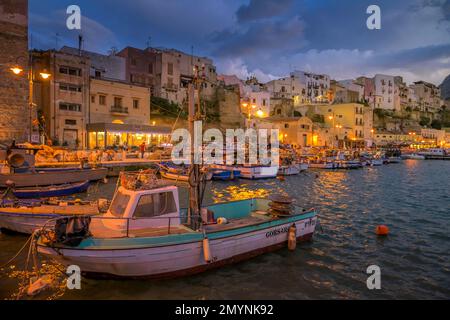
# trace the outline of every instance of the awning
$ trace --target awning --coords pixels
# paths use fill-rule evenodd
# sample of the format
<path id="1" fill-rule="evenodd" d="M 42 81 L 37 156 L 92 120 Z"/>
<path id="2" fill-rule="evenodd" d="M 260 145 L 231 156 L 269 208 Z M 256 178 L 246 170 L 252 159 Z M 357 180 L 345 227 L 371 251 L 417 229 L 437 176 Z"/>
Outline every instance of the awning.
<path id="1" fill-rule="evenodd" d="M 170 135 L 172 131 L 170 127 L 157 126 L 143 125 L 121 124 L 109 123 L 96 123 L 92 124 L 87 124 L 87 132 L 109 132 L 124 133 L 147 134 L 155 134 Z"/>

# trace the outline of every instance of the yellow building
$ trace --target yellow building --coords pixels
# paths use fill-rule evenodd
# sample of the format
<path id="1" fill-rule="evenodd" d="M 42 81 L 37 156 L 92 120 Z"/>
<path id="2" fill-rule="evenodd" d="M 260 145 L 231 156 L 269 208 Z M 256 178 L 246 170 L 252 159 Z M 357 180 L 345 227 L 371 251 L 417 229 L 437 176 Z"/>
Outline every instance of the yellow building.
<path id="1" fill-rule="evenodd" d="M 97 148 L 133 146 L 139 146 L 143 141 L 148 145 L 156 145 L 169 140 L 170 128 L 158 127 L 150 121 L 150 88 L 115 80 L 92 78 L 90 82 L 90 101 L 88 117 L 90 123 L 87 125 L 88 137 L 88 146 L 90 149 Z"/>
<path id="2" fill-rule="evenodd" d="M 365 142 L 372 139 L 373 117 L 373 113 L 371 108 L 357 103 L 348 103 L 344 104 L 305 106 L 300 112 L 307 115 L 320 124 L 320 129 L 318 133 L 323 137 L 320 140 L 327 145 L 343 147 L 345 146 L 350 147 L 352 146 L 357 147 L 363 146 Z"/>
<path id="3" fill-rule="evenodd" d="M 277 117 L 275 116 L 262 119 L 251 119 L 251 127 L 258 129 L 279 129 L 279 135 L 280 143 L 286 144 L 290 144 L 297 147 L 303 147 L 317 145 L 317 135 L 313 135 L 313 122 L 307 117 Z"/>

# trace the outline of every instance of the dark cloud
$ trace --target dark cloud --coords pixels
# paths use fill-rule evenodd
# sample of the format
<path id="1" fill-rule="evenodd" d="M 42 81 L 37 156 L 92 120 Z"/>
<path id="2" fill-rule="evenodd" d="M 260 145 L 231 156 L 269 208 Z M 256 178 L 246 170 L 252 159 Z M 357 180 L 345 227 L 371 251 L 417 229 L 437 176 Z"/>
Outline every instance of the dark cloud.
<path id="1" fill-rule="evenodd" d="M 151 45 L 171 47 L 190 52 L 193 45 L 195 54 L 211 56 L 218 66 L 219 73 L 257 74 L 266 79 L 285 75 L 295 68 L 326 73 L 339 79 L 376 73 L 392 73 L 402 75 L 411 80 L 421 79 L 439 84 L 450 72 L 450 59 L 446 53 L 450 44 L 450 0 L 377 0 L 381 9 L 382 29 L 374 31 L 366 28 L 367 8 L 373 0 L 253 0 L 199 0 L 193 1 L 173 0 L 137 0 L 126 2 L 119 0 L 76 0 L 83 13 L 83 31 L 86 49 L 105 52 L 113 45 L 120 48 L 130 45 L 143 48 L 151 36 Z M 74 2 L 70 0 L 30 0 L 30 32 L 33 36 L 33 46 L 44 49 L 56 47 L 55 33 L 59 33 L 58 45 L 76 45 L 78 32 L 65 29 L 65 8 Z"/>
<path id="2" fill-rule="evenodd" d="M 250 3 L 247 5 L 242 5 L 236 13 L 237 18 L 239 23 L 246 22 L 261 19 L 270 18 L 278 16 L 284 13 L 290 9 L 293 3 L 293 0 L 250 0 Z"/>
<path id="3" fill-rule="evenodd" d="M 302 21 L 297 15 L 287 20 L 258 22 L 251 23 L 247 28 L 232 30 L 228 29 L 214 34 L 211 39 L 215 47 L 213 54 L 220 57 L 245 57 L 250 58 L 263 57 L 269 55 L 280 54 L 284 55 L 297 52 L 305 46 L 304 29 L 304 25 Z"/>

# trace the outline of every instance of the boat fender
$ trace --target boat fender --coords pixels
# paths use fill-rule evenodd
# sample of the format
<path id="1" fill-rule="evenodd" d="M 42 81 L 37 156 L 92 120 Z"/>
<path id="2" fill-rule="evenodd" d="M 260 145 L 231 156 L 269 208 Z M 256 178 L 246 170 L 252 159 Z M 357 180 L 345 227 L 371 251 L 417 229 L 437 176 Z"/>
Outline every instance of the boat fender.
<path id="1" fill-rule="evenodd" d="M 210 263 L 212 260 L 211 256 L 209 240 L 208 237 L 205 236 L 203 240 L 203 250 L 204 258 L 205 262 Z"/>
<path id="2" fill-rule="evenodd" d="M 295 251 L 297 243 L 297 238 L 296 233 L 297 229 L 295 224 L 294 224 L 289 228 L 288 235 L 288 249 L 291 251 Z"/>
<path id="3" fill-rule="evenodd" d="M 217 224 L 221 225 L 223 224 L 227 224 L 228 222 L 226 218 L 221 217 L 217 219 Z"/>
<path id="4" fill-rule="evenodd" d="M 107 179 L 106 177 L 102 179 L 102 182 L 105 184 L 109 183 L 108 182 L 108 177 Z"/>
<path id="5" fill-rule="evenodd" d="M 27 295 L 30 296 L 35 296 L 41 292 L 49 288 L 52 283 L 52 279 L 50 275 L 45 275 L 43 276 L 32 283 L 30 285 L 27 289 Z"/>

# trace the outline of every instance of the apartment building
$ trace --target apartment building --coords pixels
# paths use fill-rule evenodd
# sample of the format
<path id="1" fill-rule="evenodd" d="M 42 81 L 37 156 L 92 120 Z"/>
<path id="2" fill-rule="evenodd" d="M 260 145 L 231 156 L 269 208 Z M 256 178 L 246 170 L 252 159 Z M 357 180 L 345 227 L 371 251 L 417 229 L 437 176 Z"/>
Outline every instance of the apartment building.
<path id="1" fill-rule="evenodd" d="M 443 104 L 441 97 L 441 93 L 440 88 L 430 83 L 423 81 L 418 81 L 411 85 L 417 98 L 417 105 L 421 112 L 426 112 L 437 113 L 441 108 Z"/>
<path id="2" fill-rule="evenodd" d="M 51 75 L 48 81 L 37 82 L 34 86 L 35 102 L 38 110 L 43 116 L 45 120 L 45 130 L 47 138 L 52 139 L 54 144 L 62 145 L 74 148 L 84 148 L 86 145 L 86 126 L 89 122 L 89 91 L 90 69 L 90 62 L 89 58 L 78 54 L 74 54 L 52 50 L 47 51 L 32 51 L 34 69 L 45 69 L 49 71 Z"/>
<path id="3" fill-rule="evenodd" d="M 306 88 L 306 98 L 308 103 L 328 103 L 328 92 L 330 88 L 330 76 L 323 74 L 316 74 L 308 72 L 300 71 L 295 71 L 291 73 L 291 77 L 298 78 L 300 83 Z"/>
<path id="4" fill-rule="evenodd" d="M 91 78 L 90 85 L 90 101 L 89 116 L 90 122 L 87 126 L 88 136 L 88 147 L 91 149 L 112 146 L 121 147 L 128 146 L 137 146 L 144 142 L 149 145 L 153 143 L 162 134 L 167 134 L 167 132 L 157 127 L 150 125 L 150 88 L 133 84 L 123 81 L 107 79 Z"/>
<path id="5" fill-rule="evenodd" d="M 273 80 L 265 84 L 265 86 L 270 94 L 272 102 L 272 105 L 278 104 L 279 100 L 286 99 L 292 99 L 294 107 L 309 103 L 309 100 L 307 96 L 307 92 L 305 84 L 301 82 L 299 78 L 294 76 L 291 76 L 274 80 Z"/>
<path id="6" fill-rule="evenodd" d="M 123 81 L 127 81 L 126 72 L 126 60 L 124 57 L 118 56 L 116 52 L 113 51 L 106 55 L 98 53 L 82 50 L 75 48 L 65 46 L 60 49 L 61 53 L 62 52 L 74 55 L 81 55 L 89 58 L 90 62 L 90 77 L 101 78 L 113 79 Z"/>
<path id="7" fill-rule="evenodd" d="M 315 105 L 305 106 L 301 113 L 313 119 L 316 118 L 321 118 L 320 124 L 323 130 L 329 134 L 333 141 L 327 141 L 327 145 L 338 145 L 342 146 L 346 143 L 351 143 L 354 145 L 362 145 L 369 140 L 370 140 L 373 127 L 373 113 L 371 108 L 358 103 L 347 103 L 343 104 L 323 105 Z"/>
<path id="8" fill-rule="evenodd" d="M 379 108 L 389 110 L 395 110 L 395 83 L 394 76 L 378 74 L 374 78 L 375 93 L 374 96 L 380 98 L 382 98 L 375 102 L 375 108 Z"/>
<path id="9" fill-rule="evenodd" d="M 174 49 L 158 48 L 148 48 L 144 50 L 130 47 L 127 47 L 117 54 L 126 59 L 126 79 L 132 83 L 151 87 L 153 95 L 160 97 L 179 104 L 184 104 L 187 100 L 187 84 L 193 81 L 194 75 L 198 75 L 203 81 L 202 95 L 206 98 L 210 98 L 214 95 L 217 82 L 217 78 L 216 69 L 211 59 L 200 57 L 190 55 Z"/>

